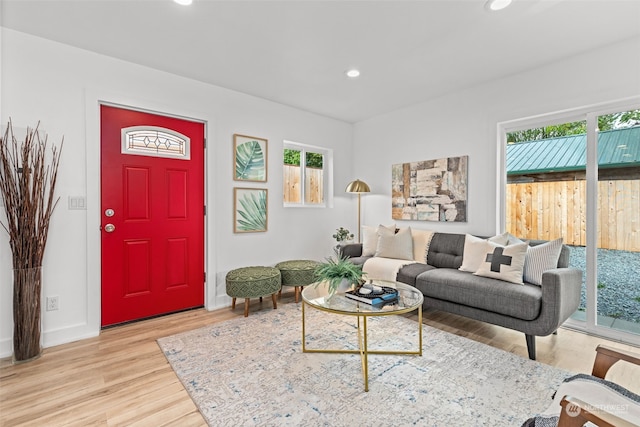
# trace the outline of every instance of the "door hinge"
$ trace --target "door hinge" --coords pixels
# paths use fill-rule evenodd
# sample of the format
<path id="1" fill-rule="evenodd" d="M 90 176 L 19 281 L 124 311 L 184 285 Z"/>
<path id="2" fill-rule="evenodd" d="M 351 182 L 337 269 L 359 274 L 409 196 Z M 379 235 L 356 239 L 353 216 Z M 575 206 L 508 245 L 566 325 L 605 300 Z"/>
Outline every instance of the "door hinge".
<path id="1" fill-rule="evenodd" d="M 206 281 L 206 272 L 203 273 L 203 279 L 205 283 Z"/>
<path id="2" fill-rule="evenodd" d="M 207 141 L 205 137 L 203 140 L 203 149 L 206 149 L 206 145 Z"/>
<path id="3" fill-rule="evenodd" d="M 207 214 L 207 209 L 206 205 L 204 206 L 203 207 L 203 212 L 206 217 Z"/>

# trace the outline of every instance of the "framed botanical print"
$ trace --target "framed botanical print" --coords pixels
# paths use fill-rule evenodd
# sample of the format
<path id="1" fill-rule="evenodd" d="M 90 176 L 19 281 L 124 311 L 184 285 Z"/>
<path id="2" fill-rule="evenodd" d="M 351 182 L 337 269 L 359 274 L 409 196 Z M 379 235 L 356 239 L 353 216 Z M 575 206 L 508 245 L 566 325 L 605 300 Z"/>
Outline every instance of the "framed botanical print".
<path id="1" fill-rule="evenodd" d="M 268 190 L 257 188 L 244 188 L 234 187 L 234 233 L 263 232 L 267 232 L 267 222 Z"/>
<path id="2" fill-rule="evenodd" d="M 244 135 L 234 134 L 233 148 L 234 156 L 234 180 L 240 181 L 267 182 L 267 148 L 268 140 Z"/>

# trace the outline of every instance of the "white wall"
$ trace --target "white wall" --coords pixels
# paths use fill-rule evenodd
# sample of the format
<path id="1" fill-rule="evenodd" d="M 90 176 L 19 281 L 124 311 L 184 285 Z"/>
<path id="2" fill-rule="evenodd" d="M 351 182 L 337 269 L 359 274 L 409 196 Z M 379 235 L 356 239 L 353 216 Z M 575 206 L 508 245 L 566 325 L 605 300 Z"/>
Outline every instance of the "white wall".
<path id="1" fill-rule="evenodd" d="M 16 128 L 32 127 L 38 120 L 53 142 L 66 138 L 57 190 L 62 202 L 54 214 L 44 265 L 44 295 L 59 295 L 60 311 L 43 312 L 43 345 L 48 346 L 99 334 L 99 320 L 99 234 L 94 225 L 99 223 L 96 158 L 99 141 L 96 117 L 98 99 L 140 106 L 163 112 L 184 114 L 207 121 L 208 137 L 207 168 L 207 195 L 210 215 L 207 220 L 207 308 L 216 308 L 229 302 L 224 291 L 224 274 L 235 267 L 251 264 L 271 265 L 286 258 L 322 258 L 331 252 L 333 230 L 340 226 L 356 229 L 356 197 L 344 194 L 345 185 L 357 177 L 371 185 L 372 193 L 362 196 L 363 224 L 391 223 L 391 164 L 469 154 L 468 223 L 397 222 L 401 225 L 445 231 L 490 234 L 497 231 L 497 122 L 640 95 L 640 39 L 631 40 L 507 78 L 468 89 L 352 125 L 322 117 L 260 99 L 95 54 L 1 28 L 0 117 L 3 128 L 10 116 Z M 232 133 L 241 133 L 269 139 L 269 232 L 237 235 L 232 232 L 232 187 L 239 184 L 232 180 Z M 283 139 L 332 148 L 335 155 L 334 207 L 330 209 L 283 208 L 279 155 Z M 6 233 L 0 229 L 0 357 L 11 355 L 11 265 Z M 87 195 L 88 211 L 68 211 L 67 196 Z"/>
<path id="2" fill-rule="evenodd" d="M 499 167 L 497 159 L 497 123 L 505 121 L 631 97 L 640 95 L 640 39 L 636 38 L 510 77 L 454 93 L 365 121 L 356 124 L 354 131 L 354 174 L 371 185 L 372 193 L 363 197 L 364 225 L 391 224 L 391 164 L 465 155 L 469 155 L 468 204 L 467 223 L 446 223 L 415 221 L 394 221 L 399 225 L 448 232 L 467 232 L 483 235 L 491 235 L 498 231 L 497 198 L 497 171 Z"/>
<path id="3" fill-rule="evenodd" d="M 0 35 L 2 68 L 1 73 L 0 115 L 3 130 L 10 116 L 16 129 L 34 125 L 39 121 L 52 142 L 58 143 L 64 135 L 64 145 L 57 187 L 60 203 L 54 213 L 43 268 L 43 298 L 50 295 L 59 295 L 60 310 L 42 313 L 43 343 L 45 347 L 97 335 L 100 323 L 99 242 L 99 147 L 98 100 L 116 102 L 166 113 L 186 115 L 207 122 L 207 200 L 209 212 L 207 220 L 207 308 L 213 309 L 230 303 L 225 293 L 224 276 L 231 269 L 246 265 L 272 265 L 282 260 L 303 258 L 320 259 L 331 254 L 332 234 L 337 227 L 355 223 L 356 207 L 353 198 L 344 193 L 345 185 L 354 178 L 350 171 L 352 125 L 232 91 L 183 78 L 2 28 Z M 268 183 L 251 186 L 269 188 L 268 232 L 263 233 L 233 234 L 232 187 L 244 185 L 232 179 L 232 136 L 234 132 L 268 139 Z M 335 162 L 334 189 L 336 197 L 334 207 L 325 209 L 282 208 L 281 152 L 283 139 L 334 149 Z M 0 357 L 11 355 L 12 319 L 12 277 L 9 245 L 6 232 L 0 229 Z M 68 196 L 86 196 L 89 204 L 86 211 L 68 210 L 67 203 Z"/>

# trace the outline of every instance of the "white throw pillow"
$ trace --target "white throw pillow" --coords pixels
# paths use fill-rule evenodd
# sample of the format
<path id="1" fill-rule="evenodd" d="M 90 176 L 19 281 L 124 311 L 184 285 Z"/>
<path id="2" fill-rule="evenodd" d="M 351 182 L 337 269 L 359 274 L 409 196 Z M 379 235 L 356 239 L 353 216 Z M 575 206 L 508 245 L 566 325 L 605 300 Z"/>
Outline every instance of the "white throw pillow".
<path id="1" fill-rule="evenodd" d="M 506 246 L 511 243 L 509 239 L 513 237 L 507 232 L 500 234 L 487 239 L 488 241 L 496 243 L 502 246 Z M 517 239 L 515 240 L 517 240 L 521 243 L 522 242 Z"/>
<path id="2" fill-rule="evenodd" d="M 542 275 L 545 271 L 557 268 L 558 261 L 564 240 L 560 238 L 538 245 L 529 247 L 526 254 L 523 274 L 525 282 L 540 285 L 542 284 Z"/>
<path id="3" fill-rule="evenodd" d="M 362 252 L 362 256 L 373 256 L 376 251 L 378 243 L 378 232 L 385 234 L 395 234 L 396 225 L 395 224 L 388 226 L 380 225 L 376 227 L 370 226 L 362 226 L 362 241 L 363 247 Z"/>
<path id="4" fill-rule="evenodd" d="M 492 248 L 485 254 L 485 258 L 474 275 L 494 278 L 518 284 L 523 284 L 523 270 L 528 246 L 528 242 L 506 246 L 498 245 L 492 242 L 489 242 Z"/>
<path id="5" fill-rule="evenodd" d="M 422 263 L 426 263 L 427 254 L 430 242 L 432 237 L 433 237 L 434 231 L 412 229 L 411 233 L 413 240 L 413 260 Z"/>
<path id="6" fill-rule="evenodd" d="M 460 271 L 475 273 L 485 258 L 487 252 L 491 250 L 490 242 L 492 242 L 502 246 L 506 246 L 509 238 L 506 232 L 502 234 L 494 236 L 486 240 L 469 234 L 465 234 L 465 241 L 463 253 L 463 259 L 462 264 L 459 268 Z"/>
<path id="7" fill-rule="evenodd" d="M 377 249 L 375 253 L 375 257 L 380 257 L 407 260 L 413 260 L 413 241 L 411 233 L 411 228 L 407 227 L 406 229 L 401 229 L 395 234 L 380 234 L 379 236 Z"/>
<path id="8" fill-rule="evenodd" d="M 462 264 L 459 268 L 460 271 L 475 273 L 485 258 L 487 253 L 491 247 L 488 241 L 484 239 L 468 234 L 465 234 L 465 239 Z"/>

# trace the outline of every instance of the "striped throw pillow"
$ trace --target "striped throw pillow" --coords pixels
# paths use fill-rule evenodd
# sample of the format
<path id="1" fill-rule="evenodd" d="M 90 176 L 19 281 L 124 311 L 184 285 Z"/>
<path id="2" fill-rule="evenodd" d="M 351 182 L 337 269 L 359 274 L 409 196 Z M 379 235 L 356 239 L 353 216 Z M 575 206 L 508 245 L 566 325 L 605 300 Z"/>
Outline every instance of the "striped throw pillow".
<path id="1" fill-rule="evenodd" d="M 530 283 L 538 285 L 542 285 L 542 275 L 545 271 L 557 268 L 557 265 L 564 239 L 560 238 L 535 246 L 530 246 L 527 251 L 525 259 L 523 274 L 524 281 Z"/>

